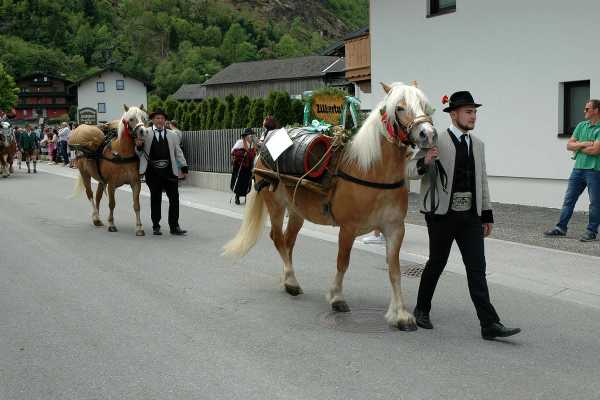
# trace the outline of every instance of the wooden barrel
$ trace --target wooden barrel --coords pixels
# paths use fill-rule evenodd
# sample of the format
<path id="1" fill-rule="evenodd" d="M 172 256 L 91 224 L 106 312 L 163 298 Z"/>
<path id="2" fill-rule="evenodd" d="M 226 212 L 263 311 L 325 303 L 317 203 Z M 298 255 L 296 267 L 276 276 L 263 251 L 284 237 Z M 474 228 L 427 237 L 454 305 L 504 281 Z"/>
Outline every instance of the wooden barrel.
<path id="1" fill-rule="evenodd" d="M 318 178 L 324 173 L 329 161 L 331 157 L 331 153 L 325 155 L 331 143 L 331 138 L 323 134 L 310 132 L 300 128 L 295 128 L 287 130 L 293 142 L 293 144 L 279 156 L 278 161 L 279 172 L 286 174 L 300 176 L 305 174 L 310 171 L 308 175 L 313 178 Z M 272 170 L 277 170 L 273 159 L 264 145 L 261 152 L 261 158 Z"/>

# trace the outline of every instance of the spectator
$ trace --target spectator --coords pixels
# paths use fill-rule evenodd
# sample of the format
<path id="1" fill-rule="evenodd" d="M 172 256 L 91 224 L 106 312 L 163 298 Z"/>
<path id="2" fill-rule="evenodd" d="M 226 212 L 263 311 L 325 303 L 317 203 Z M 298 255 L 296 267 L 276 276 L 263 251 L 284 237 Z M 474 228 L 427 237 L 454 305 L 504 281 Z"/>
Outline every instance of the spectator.
<path id="1" fill-rule="evenodd" d="M 46 127 L 44 130 L 44 137 L 40 143 L 43 145 L 46 145 L 48 154 L 48 164 L 56 164 L 55 160 L 56 152 L 56 143 L 57 139 L 56 135 L 54 135 L 53 131 Z"/>
<path id="2" fill-rule="evenodd" d="M 254 133 L 251 128 L 246 128 L 242 134 L 240 139 L 235 143 L 230 152 L 232 161 L 233 169 L 230 184 L 230 188 L 235 194 L 235 204 L 240 205 L 240 197 L 245 197 L 250 192 L 252 179 L 252 168 L 254 164 L 254 160 L 256 151 L 254 147 L 254 142 L 253 137 Z"/>
<path id="3" fill-rule="evenodd" d="M 576 127 L 572 136 L 567 144 L 567 150 L 574 151 L 575 164 L 570 176 L 558 223 L 555 227 L 545 232 L 545 236 L 552 237 L 561 237 L 566 236 L 568 223 L 572 215 L 576 203 L 583 190 L 587 187 L 590 201 L 589 210 L 589 221 L 586 232 L 581 236 L 580 241 L 589 242 L 598 240 L 598 228 L 600 224 L 600 99 L 591 99 L 586 103 L 584 111 L 585 121 L 580 122 Z"/>
<path id="4" fill-rule="evenodd" d="M 66 121 L 61 124 L 61 128 L 58 132 L 58 144 L 59 150 L 63 164 L 65 167 L 69 164 L 68 143 L 68 139 L 70 132 L 69 126 Z"/>

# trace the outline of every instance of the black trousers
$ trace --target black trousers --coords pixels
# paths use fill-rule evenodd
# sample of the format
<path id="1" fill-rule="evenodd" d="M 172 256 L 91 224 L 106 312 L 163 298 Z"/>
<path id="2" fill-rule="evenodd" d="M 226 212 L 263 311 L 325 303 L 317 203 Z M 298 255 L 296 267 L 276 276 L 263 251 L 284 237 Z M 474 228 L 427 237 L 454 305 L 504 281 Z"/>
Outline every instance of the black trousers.
<path id="1" fill-rule="evenodd" d="M 431 303 L 437 283 L 447 263 L 452 244 L 456 239 L 466 270 L 469 292 L 481 325 L 486 326 L 492 323 L 499 322 L 499 318 L 490 300 L 486 276 L 486 264 L 484 250 L 483 228 L 480 219 L 475 212 L 457 212 L 449 211 L 448 215 L 426 215 L 429 238 L 429 257 L 421 278 L 417 302 L 417 308 L 425 312 L 429 312 L 431 308 Z"/>
<path id="2" fill-rule="evenodd" d="M 151 196 L 151 219 L 153 224 L 153 228 L 160 228 L 162 195 L 164 190 L 169 200 L 168 223 L 171 230 L 179 226 L 179 204 L 178 179 L 170 173 L 168 174 L 162 174 L 149 166 L 146 172 L 146 183 L 150 191 Z"/>

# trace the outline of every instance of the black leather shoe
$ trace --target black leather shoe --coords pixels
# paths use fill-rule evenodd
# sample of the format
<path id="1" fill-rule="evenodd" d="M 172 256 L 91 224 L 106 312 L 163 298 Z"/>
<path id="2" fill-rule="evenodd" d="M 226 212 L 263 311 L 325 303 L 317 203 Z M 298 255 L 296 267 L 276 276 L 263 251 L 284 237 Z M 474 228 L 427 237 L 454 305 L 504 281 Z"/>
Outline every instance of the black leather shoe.
<path id="1" fill-rule="evenodd" d="M 512 336 L 521 332 L 521 328 L 508 328 L 500 323 L 494 323 L 485 327 L 482 327 L 481 332 L 483 339 L 488 340 L 492 340 L 498 337 L 507 337 Z"/>
<path id="2" fill-rule="evenodd" d="M 188 232 L 186 230 L 182 230 L 179 226 L 176 227 L 171 229 L 170 232 L 172 235 L 183 236 Z"/>
<path id="3" fill-rule="evenodd" d="M 429 313 L 422 311 L 417 308 L 415 308 L 414 312 L 414 316 L 416 320 L 417 325 L 422 328 L 427 329 L 433 329 L 433 326 L 430 320 Z"/>
<path id="4" fill-rule="evenodd" d="M 162 232 L 160 231 L 160 227 L 156 227 L 154 228 L 153 229 L 153 235 L 162 235 Z"/>

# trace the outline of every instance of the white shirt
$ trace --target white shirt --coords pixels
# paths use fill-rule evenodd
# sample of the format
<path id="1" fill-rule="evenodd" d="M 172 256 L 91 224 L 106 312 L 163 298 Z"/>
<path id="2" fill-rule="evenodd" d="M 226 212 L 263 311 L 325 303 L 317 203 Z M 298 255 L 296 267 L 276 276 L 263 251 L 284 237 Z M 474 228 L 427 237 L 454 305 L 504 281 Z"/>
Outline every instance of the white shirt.
<path id="1" fill-rule="evenodd" d="M 162 130 L 163 136 L 166 140 L 166 128 L 159 129 L 159 128 L 153 126 L 152 128 L 154 133 L 154 135 L 157 141 L 160 141 L 160 133 Z"/>
<path id="2" fill-rule="evenodd" d="M 67 141 L 68 139 L 68 137 L 71 131 L 70 130 L 68 127 L 65 127 L 58 131 L 58 137 L 59 141 Z"/>
<path id="3" fill-rule="evenodd" d="M 449 128 L 451 132 L 452 132 L 459 142 L 461 141 L 461 136 L 464 134 L 466 135 L 467 150 L 470 151 L 471 141 L 470 134 L 468 131 L 467 133 L 463 133 L 463 132 L 452 124 L 451 124 Z"/>

